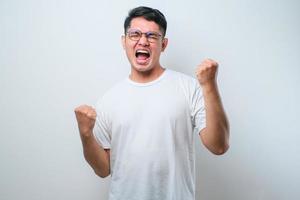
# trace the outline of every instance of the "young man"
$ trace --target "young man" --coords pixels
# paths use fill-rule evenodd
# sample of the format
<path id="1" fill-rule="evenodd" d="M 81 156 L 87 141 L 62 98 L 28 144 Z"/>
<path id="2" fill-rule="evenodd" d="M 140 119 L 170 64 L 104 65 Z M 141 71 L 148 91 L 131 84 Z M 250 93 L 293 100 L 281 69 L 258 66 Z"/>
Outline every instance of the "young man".
<path id="1" fill-rule="evenodd" d="M 86 160 L 100 177 L 105 177 L 111 174 L 111 180 L 109 200 L 195 200 L 195 161 L 194 138 L 200 137 L 204 145 L 213 153 L 219 155 L 225 153 L 229 146 L 229 127 L 217 88 L 216 75 L 218 64 L 211 59 L 207 59 L 198 66 L 196 72 L 197 79 L 185 75 L 162 67 L 159 60 L 161 54 L 167 46 L 169 40 L 165 37 L 167 25 L 164 15 L 158 10 L 146 7 L 137 7 L 129 12 L 124 24 L 125 34 L 122 38 L 122 43 L 131 66 L 131 73 L 126 79 L 118 83 L 101 98 L 97 105 L 96 111 L 91 107 L 86 105 L 80 106 L 75 110 Z"/>

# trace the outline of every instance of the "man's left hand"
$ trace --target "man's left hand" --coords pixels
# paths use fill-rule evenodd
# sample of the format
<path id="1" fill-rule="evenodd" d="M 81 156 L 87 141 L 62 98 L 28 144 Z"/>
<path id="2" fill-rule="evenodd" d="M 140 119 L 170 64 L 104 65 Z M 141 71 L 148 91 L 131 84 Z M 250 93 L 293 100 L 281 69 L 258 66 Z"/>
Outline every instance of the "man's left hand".
<path id="1" fill-rule="evenodd" d="M 199 65 L 198 66 L 196 70 L 196 75 L 199 82 L 201 86 L 204 86 L 208 84 L 215 84 L 217 72 L 218 64 L 217 62 L 211 59 L 206 59 Z"/>

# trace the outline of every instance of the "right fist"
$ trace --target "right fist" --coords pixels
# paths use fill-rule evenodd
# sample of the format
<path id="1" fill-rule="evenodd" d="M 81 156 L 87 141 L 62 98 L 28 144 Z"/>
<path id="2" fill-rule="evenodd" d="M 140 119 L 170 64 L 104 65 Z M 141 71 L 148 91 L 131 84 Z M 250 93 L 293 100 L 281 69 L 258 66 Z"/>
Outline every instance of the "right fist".
<path id="1" fill-rule="evenodd" d="M 81 105 L 75 109 L 75 113 L 78 125 L 79 130 L 81 135 L 84 136 L 90 136 L 92 135 L 92 131 L 94 127 L 97 114 L 93 107 L 86 105 Z"/>

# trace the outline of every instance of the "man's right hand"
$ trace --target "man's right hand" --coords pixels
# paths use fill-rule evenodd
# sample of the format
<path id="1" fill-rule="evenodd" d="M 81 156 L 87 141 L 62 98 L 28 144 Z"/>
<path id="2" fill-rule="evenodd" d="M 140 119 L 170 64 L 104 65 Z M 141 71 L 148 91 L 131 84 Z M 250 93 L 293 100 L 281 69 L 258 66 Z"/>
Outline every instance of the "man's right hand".
<path id="1" fill-rule="evenodd" d="M 84 156 L 86 160 L 93 169 L 95 173 L 99 176 L 103 178 L 109 175 L 110 173 L 110 150 L 108 149 L 103 149 L 97 142 L 93 136 L 93 130 L 95 123 L 96 117 L 97 115 L 95 110 L 93 107 L 86 105 L 82 105 L 74 109 L 76 117 L 80 133 L 81 140 L 83 145 L 83 150 Z"/>
<path id="2" fill-rule="evenodd" d="M 88 137 L 92 136 L 93 130 L 95 123 L 96 117 L 97 115 L 95 110 L 93 107 L 86 105 L 82 105 L 76 108 L 75 109 L 75 113 L 81 137 Z"/>

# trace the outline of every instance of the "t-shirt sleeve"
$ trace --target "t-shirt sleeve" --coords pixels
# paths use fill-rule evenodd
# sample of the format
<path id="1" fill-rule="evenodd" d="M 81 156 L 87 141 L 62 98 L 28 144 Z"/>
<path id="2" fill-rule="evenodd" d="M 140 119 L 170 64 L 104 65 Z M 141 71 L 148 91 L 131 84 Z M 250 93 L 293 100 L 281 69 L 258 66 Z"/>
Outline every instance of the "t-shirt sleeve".
<path id="1" fill-rule="evenodd" d="M 195 133 L 199 134 L 202 129 L 206 127 L 206 115 L 205 110 L 204 99 L 203 95 L 202 90 L 199 84 L 196 80 L 194 80 L 191 87 L 189 88 L 191 89 L 190 93 L 191 115 L 194 132 Z"/>
<path id="2" fill-rule="evenodd" d="M 105 149 L 110 149 L 111 147 L 111 123 L 108 115 L 105 111 L 102 103 L 101 102 L 99 103 L 98 101 L 96 108 L 97 115 L 94 128 L 93 131 L 93 133 L 98 143 Z"/>

